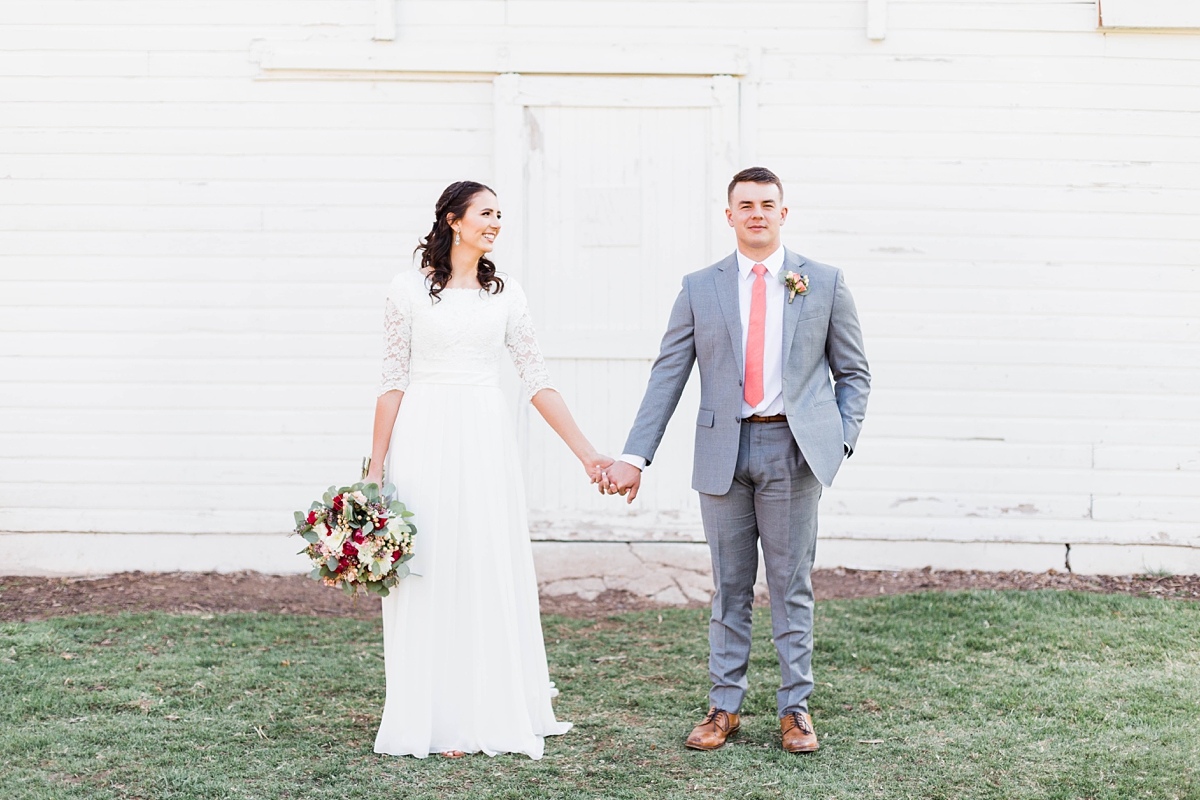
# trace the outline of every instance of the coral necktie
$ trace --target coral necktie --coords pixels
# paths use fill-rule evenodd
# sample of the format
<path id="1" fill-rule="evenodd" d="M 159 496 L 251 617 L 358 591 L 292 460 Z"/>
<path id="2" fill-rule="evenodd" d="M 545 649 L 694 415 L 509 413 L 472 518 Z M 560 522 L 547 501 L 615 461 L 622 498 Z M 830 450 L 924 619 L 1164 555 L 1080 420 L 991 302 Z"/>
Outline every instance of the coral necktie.
<path id="1" fill-rule="evenodd" d="M 763 379 L 766 303 L 766 285 L 764 276 L 767 271 L 763 264 L 755 264 L 752 269 L 755 277 L 752 287 L 749 322 L 746 350 L 744 397 L 746 403 L 752 407 L 757 407 L 764 397 Z"/>

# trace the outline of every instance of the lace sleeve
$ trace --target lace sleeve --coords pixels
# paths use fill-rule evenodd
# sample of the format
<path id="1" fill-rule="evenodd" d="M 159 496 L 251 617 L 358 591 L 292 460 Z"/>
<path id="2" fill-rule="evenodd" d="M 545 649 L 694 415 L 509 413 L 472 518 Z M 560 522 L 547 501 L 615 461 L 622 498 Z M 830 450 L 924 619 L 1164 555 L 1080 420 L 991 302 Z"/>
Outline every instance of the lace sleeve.
<path id="1" fill-rule="evenodd" d="M 510 315 L 506 335 L 505 343 L 526 391 L 526 399 L 530 399 L 543 389 L 553 389 L 542 353 L 538 344 L 533 323 L 522 297 L 522 302 L 518 302 Z"/>
<path id="2" fill-rule="evenodd" d="M 405 391 L 410 383 L 411 349 L 411 318 L 400 310 L 390 297 L 386 302 L 384 322 L 385 334 L 385 345 L 381 381 L 378 395 L 394 390 Z"/>

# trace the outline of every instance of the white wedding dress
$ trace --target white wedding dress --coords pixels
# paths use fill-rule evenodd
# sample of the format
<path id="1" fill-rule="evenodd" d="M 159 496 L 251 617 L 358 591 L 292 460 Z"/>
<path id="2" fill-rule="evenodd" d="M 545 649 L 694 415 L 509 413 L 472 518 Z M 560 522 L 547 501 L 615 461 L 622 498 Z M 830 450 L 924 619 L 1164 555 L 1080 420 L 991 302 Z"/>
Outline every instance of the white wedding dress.
<path id="1" fill-rule="evenodd" d="M 465 289 L 444 289 L 436 302 L 430 297 L 424 276 L 415 269 L 397 276 L 389 289 L 385 314 L 386 344 L 381 391 L 404 390 L 385 465 L 386 476 L 414 516 L 417 528 L 410 574 L 382 602 L 387 697 L 374 749 L 378 753 L 423 757 L 438 752 L 524 753 L 536 760 L 543 756 L 544 736 L 564 734 L 572 725 L 557 721 L 553 711 L 517 445 L 505 399 L 499 387 L 499 373 L 507 348 L 529 396 L 550 385 L 520 285 L 508 277 L 500 295 Z"/>

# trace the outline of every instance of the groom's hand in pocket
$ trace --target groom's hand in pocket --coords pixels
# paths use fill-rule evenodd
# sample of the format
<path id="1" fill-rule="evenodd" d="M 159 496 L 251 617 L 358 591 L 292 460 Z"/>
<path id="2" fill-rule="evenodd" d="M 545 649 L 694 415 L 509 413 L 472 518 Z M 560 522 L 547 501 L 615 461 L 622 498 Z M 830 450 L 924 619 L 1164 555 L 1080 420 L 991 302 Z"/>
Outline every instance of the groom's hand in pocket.
<path id="1" fill-rule="evenodd" d="M 608 483 L 606 487 L 602 485 L 602 489 L 606 488 L 608 494 L 619 494 L 627 497 L 627 503 L 631 503 L 637 495 L 640 485 L 641 471 L 636 467 L 624 461 L 617 460 L 607 470 Z"/>

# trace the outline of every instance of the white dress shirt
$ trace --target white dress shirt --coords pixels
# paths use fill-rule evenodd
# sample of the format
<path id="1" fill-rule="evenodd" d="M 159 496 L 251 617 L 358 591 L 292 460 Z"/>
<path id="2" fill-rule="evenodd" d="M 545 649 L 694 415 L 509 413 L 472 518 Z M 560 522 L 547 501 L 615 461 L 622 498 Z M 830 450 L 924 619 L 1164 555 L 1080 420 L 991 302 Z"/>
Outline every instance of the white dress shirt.
<path id="1" fill-rule="evenodd" d="M 776 251 L 760 262 L 754 261 L 737 250 L 739 303 L 741 322 L 741 346 L 745 365 L 752 297 L 752 290 L 756 277 L 751 269 L 759 262 L 768 270 L 763 278 L 766 285 L 766 309 L 763 360 L 763 397 L 760 403 L 753 407 L 742 401 L 742 418 L 754 415 L 771 416 L 784 413 L 782 374 L 783 370 L 783 326 L 786 289 L 779 279 L 785 256 L 785 250 L 781 245 Z"/>

